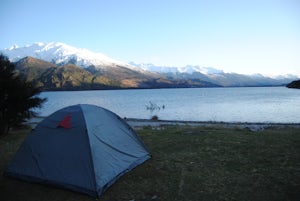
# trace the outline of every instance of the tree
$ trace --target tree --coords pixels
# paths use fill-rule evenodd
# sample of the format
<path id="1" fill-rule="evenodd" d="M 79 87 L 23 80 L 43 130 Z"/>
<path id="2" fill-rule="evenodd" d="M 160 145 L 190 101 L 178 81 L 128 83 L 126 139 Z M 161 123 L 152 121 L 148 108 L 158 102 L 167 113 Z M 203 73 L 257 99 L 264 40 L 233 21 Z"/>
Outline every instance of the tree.
<path id="1" fill-rule="evenodd" d="M 40 108 L 46 99 L 42 99 L 36 96 L 41 92 L 41 89 L 34 86 L 33 82 L 27 82 L 20 77 L 15 70 L 15 65 L 9 61 L 7 57 L 1 54 L 0 57 L 0 135 L 4 134 L 8 132 L 10 128 L 19 126 L 28 118 L 36 116 L 36 113 L 31 109 L 36 108 Z"/>

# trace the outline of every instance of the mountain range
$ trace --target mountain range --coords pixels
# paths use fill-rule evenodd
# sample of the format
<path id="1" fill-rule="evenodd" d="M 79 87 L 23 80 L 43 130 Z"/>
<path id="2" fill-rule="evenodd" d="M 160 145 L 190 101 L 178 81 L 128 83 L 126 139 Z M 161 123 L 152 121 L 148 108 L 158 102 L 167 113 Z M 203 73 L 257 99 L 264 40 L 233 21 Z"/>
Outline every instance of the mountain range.
<path id="1" fill-rule="evenodd" d="M 269 77 L 258 74 L 252 75 L 245 75 L 234 73 L 226 73 L 221 70 L 211 67 L 192 66 L 178 67 L 172 67 L 158 66 L 151 64 L 138 64 L 133 62 L 127 63 L 113 59 L 101 53 L 95 53 L 86 49 L 72 47 L 63 43 L 36 43 L 22 47 L 15 45 L 9 48 L 0 51 L 3 54 L 16 64 L 16 68 L 21 76 L 30 81 L 35 81 L 37 85 L 41 87 L 45 90 L 74 90 L 97 89 L 137 88 L 172 88 L 195 87 L 230 87 L 253 86 L 275 86 L 284 85 L 300 78 L 296 75 L 284 75 L 276 77 Z"/>

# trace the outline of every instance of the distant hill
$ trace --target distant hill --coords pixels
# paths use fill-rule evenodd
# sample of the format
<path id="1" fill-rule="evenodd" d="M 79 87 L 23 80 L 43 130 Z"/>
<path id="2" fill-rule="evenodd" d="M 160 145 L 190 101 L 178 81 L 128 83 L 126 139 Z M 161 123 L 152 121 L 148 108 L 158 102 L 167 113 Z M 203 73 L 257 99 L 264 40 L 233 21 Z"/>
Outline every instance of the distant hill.
<path id="1" fill-rule="evenodd" d="M 239 87 L 262 86 L 284 86 L 293 80 L 300 78 L 299 76 L 287 74 L 287 75 L 276 76 L 272 77 L 266 76 L 260 74 L 246 75 L 235 73 L 227 73 L 221 70 L 210 67 L 206 67 L 187 65 L 188 66 L 178 67 L 156 66 L 152 64 L 137 64 L 132 62 L 129 64 L 135 65 L 143 69 L 143 70 L 147 70 L 152 72 L 156 72 L 164 75 L 168 78 L 175 79 L 198 79 L 224 87 Z"/>
<path id="2" fill-rule="evenodd" d="M 286 86 L 289 88 L 295 88 L 300 89 L 300 80 L 295 80 L 297 81 L 293 81 Z"/>
<path id="3" fill-rule="evenodd" d="M 117 65 L 113 67 L 101 68 L 96 68 L 94 65 L 87 68 L 83 68 L 73 64 L 67 64 L 60 66 L 43 60 L 30 57 L 25 57 L 16 62 L 15 61 L 16 69 L 21 76 L 28 81 L 33 81 L 44 90 L 83 90 L 106 89 L 138 88 L 171 88 L 180 87 L 178 88 L 187 87 L 213 87 L 218 86 L 198 79 L 191 80 L 175 79 L 168 79 L 164 76 L 156 73 L 149 72 L 145 73 Z"/>

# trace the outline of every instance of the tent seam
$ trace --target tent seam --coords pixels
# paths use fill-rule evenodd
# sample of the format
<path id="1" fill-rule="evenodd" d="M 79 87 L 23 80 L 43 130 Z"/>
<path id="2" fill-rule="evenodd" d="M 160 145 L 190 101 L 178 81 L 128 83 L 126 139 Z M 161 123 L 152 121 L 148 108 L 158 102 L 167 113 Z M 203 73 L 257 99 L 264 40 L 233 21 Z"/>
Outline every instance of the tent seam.
<path id="1" fill-rule="evenodd" d="M 88 144 L 89 154 L 91 158 L 92 168 L 93 182 L 95 189 L 96 195 L 97 193 L 97 197 L 98 199 L 100 195 L 99 195 L 97 187 L 97 184 L 95 172 L 95 168 L 93 158 L 92 149 L 91 151 L 90 141 L 89 132 L 88 132 L 86 119 L 84 111 L 82 107 L 82 104 L 79 104 L 85 123 L 84 126 L 85 124 L 85 129 L 86 135 L 88 142 Z"/>

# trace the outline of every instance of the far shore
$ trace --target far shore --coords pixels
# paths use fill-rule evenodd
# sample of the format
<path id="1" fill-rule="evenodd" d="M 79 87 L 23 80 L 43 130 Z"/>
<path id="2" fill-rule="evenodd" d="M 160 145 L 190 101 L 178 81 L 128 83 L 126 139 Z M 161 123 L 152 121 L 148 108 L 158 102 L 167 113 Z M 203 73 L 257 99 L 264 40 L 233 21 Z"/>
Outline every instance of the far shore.
<path id="1" fill-rule="evenodd" d="M 261 122 L 228 122 L 206 121 L 193 121 L 171 120 L 152 120 L 148 119 L 128 118 L 123 119 L 132 127 L 136 129 L 139 129 L 145 127 L 151 127 L 156 128 L 166 126 L 189 126 L 212 127 L 227 128 L 231 128 L 248 129 L 252 131 L 258 131 L 263 130 L 269 128 L 300 128 L 300 123 L 283 123 Z M 26 124 L 30 125 L 33 129 L 40 121 L 47 117 L 36 117 L 27 121 Z"/>

